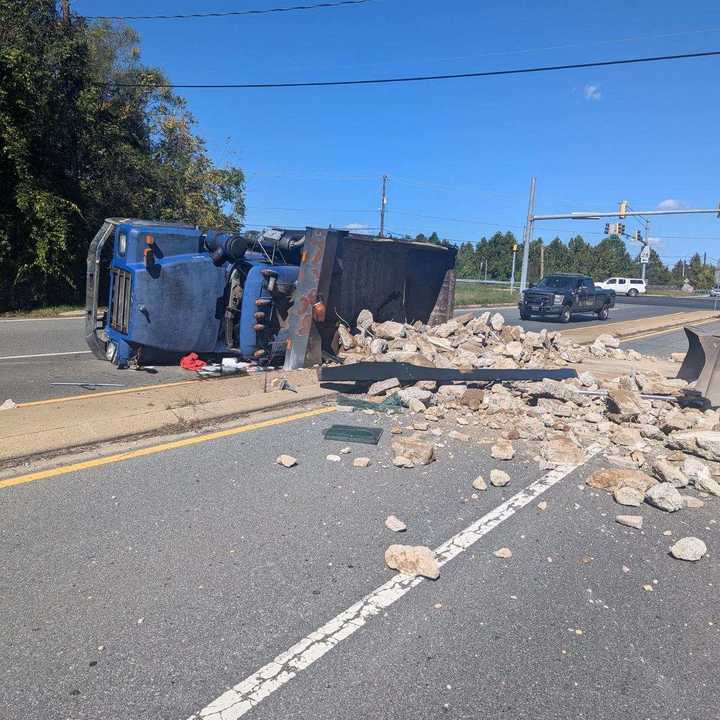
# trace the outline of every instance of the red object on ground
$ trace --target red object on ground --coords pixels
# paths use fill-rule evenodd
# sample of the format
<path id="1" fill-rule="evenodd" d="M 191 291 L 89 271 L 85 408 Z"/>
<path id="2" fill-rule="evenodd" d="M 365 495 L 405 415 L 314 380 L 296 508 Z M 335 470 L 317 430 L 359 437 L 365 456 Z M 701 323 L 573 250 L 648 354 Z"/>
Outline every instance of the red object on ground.
<path id="1" fill-rule="evenodd" d="M 192 352 L 187 355 L 182 357 L 179 364 L 183 369 L 196 371 L 204 367 L 208 364 L 200 358 L 195 352 Z"/>

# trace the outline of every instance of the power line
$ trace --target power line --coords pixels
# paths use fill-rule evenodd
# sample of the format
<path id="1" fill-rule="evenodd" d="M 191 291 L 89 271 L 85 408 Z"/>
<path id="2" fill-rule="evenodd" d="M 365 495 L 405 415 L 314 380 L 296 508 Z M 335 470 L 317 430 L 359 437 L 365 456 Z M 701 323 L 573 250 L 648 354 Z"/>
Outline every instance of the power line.
<path id="1" fill-rule="evenodd" d="M 658 62 L 685 59 L 720 56 L 720 50 L 703 52 L 635 58 L 546 66 L 476 72 L 368 79 L 348 80 L 263 83 L 194 84 L 178 83 L 121 83 L 115 82 L 95 83 L 102 86 L 183 89 L 251 89 L 317 87 L 367 85 L 390 84 L 457 79 L 463 79 L 548 72 Z"/>
<path id="2" fill-rule="evenodd" d="M 90 20 L 169 20 L 182 19 L 211 18 L 235 16 L 258 15 L 333 8 L 337 7 L 364 4 L 374 0 L 338 0 L 334 2 L 326 2 L 309 5 L 301 5 L 263 9 L 253 9 L 238 11 L 221 11 L 201 12 L 185 14 L 165 15 L 84 15 L 79 17 Z"/>

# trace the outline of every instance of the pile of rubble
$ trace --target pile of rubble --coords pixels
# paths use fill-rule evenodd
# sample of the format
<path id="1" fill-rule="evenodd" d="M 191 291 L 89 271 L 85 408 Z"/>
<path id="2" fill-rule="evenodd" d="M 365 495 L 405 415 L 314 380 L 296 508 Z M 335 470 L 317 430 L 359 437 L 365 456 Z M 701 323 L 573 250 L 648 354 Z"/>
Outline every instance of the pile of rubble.
<path id="1" fill-rule="evenodd" d="M 353 334 L 342 324 L 338 332 L 338 352 L 345 363 L 364 361 L 386 361 L 407 362 L 428 367 L 455 369 L 486 368 L 508 369 L 561 367 L 580 363 L 587 357 L 639 360 L 642 356 L 634 350 L 621 350 L 617 339 L 611 335 L 600 335 L 591 346 L 579 346 L 558 332 L 543 330 L 539 332 L 525 331 L 522 327 L 507 324 L 500 313 L 485 312 L 478 316 L 468 313 L 436 326 L 427 326 L 418 321 L 411 325 L 393 321 L 375 322 L 369 310 L 362 310 L 356 321 L 357 333 Z"/>
<path id="2" fill-rule="evenodd" d="M 634 372 L 609 380 L 598 379 L 588 372 L 581 372 L 577 378 L 560 381 L 546 379 L 539 382 L 445 384 L 424 380 L 405 387 L 396 377 L 374 383 L 368 394 L 378 399 L 393 395 L 410 411 L 410 421 L 392 440 L 393 464 L 408 469 L 435 461 L 441 436 L 460 442 L 479 440 L 490 431 L 491 457 L 502 462 L 515 457 L 515 440 L 527 441 L 524 447 L 537 448 L 535 458 L 542 469 L 583 463 L 589 446 L 601 445 L 609 468 L 593 473 L 586 484 L 613 494 L 615 502 L 624 507 L 637 507 L 644 503 L 667 513 L 701 507 L 707 497 L 720 496 L 720 414 L 715 410 L 684 407 L 678 402 L 688 383 L 653 373 Z M 637 360 L 640 353 L 620 350 L 617 338 L 604 335 L 587 348 L 576 345 L 554 332 L 531 332 L 506 324 L 500 314 L 465 315 L 435 327 L 388 322 L 375 323 L 367 310 L 358 317 L 356 335 L 343 327 L 339 334 L 344 362 L 391 360 L 438 368 L 543 368 L 581 363 L 584 358 L 601 356 Z M 699 559 L 705 552 L 703 541 L 691 538 L 671 550 L 676 557 Z M 621 514 L 615 520 L 628 527 L 642 528 L 642 516 Z M 477 489 L 487 487 L 481 477 Z"/>

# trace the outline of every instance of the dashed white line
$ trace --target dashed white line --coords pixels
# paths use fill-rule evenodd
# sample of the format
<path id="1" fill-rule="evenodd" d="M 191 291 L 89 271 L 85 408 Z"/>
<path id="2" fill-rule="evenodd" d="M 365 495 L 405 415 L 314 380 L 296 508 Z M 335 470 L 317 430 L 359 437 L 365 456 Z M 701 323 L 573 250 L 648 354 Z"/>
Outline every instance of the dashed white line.
<path id="1" fill-rule="evenodd" d="M 9 356 L 0 356 L 0 360 L 8 360 L 27 359 L 51 357 L 74 355 L 91 354 L 91 351 L 87 350 L 81 351 L 72 351 L 48 353 L 33 354 Z"/>
<path id="2" fill-rule="evenodd" d="M 392 578 L 243 680 L 225 692 L 200 711 L 190 716 L 189 720 L 236 720 L 321 658 L 334 647 L 366 624 L 368 620 L 382 612 L 423 581 L 418 577 L 396 574 Z M 434 551 L 441 567 L 469 548 L 481 538 L 559 482 L 582 464 L 566 465 L 552 470 L 449 539 Z M 592 444 L 586 451 L 585 462 L 603 450 L 601 444 Z"/>

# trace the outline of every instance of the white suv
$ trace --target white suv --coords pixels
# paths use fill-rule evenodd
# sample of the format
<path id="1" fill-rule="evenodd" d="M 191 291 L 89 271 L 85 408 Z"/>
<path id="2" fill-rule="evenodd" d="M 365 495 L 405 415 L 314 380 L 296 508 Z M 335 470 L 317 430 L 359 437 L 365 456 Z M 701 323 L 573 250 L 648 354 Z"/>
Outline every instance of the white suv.
<path id="1" fill-rule="evenodd" d="M 613 290 L 618 294 L 622 294 L 633 297 L 646 293 L 646 282 L 638 278 L 616 277 L 612 277 L 603 282 L 594 283 L 596 286 L 605 290 Z"/>

